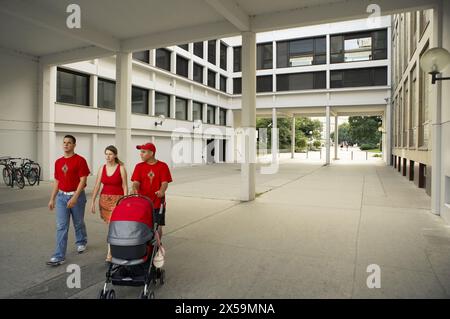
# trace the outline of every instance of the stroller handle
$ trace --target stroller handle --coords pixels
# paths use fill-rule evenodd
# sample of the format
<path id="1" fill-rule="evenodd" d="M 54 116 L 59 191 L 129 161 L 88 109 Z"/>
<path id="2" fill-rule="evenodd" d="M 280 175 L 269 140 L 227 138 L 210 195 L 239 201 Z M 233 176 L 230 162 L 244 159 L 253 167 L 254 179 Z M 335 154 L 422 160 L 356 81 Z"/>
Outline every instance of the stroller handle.
<path id="1" fill-rule="evenodd" d="M 124 199 L 132 197 L 140 197 L 146 199 L 151 205 L 153 210 L 153 204 L 152 200 L 148 197 L 143 195 L 137 194 L 131 194 L 129 195 L 125 195 L 120 198 L 119 199 L 116 203 L 116 206 L 119 205 L 120 202 Z"/>

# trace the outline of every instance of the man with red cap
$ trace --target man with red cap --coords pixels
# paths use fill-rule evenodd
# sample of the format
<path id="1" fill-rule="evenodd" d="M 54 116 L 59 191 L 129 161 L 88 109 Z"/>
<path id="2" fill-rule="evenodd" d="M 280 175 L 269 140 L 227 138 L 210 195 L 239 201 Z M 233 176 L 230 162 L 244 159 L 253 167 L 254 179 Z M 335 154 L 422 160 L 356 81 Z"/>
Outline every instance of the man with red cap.
<path id="1" fill-rule="evenodd" d="M 154 210 L 153 214 L 154 220 L 159 226 L 158 231 L 161 239 L 162 233 L 162 228 L 165 224 L 165 194 L 168 187 L 168 183 L 172 182 L 171 174 L 167 164 L 155 158 L 156 148 L 153 143 L 146 143 L 146 144 L 135 147 L 140 150 L 140 154 L 142 162 L 137 164 L 132 175 L 131 180 L 133 182 L 131 192 L 134 194 L 140 194 L 149 197 L 153 202 Z M 158 214 L 162 205 L 163 207 L 162 214 Z"/>

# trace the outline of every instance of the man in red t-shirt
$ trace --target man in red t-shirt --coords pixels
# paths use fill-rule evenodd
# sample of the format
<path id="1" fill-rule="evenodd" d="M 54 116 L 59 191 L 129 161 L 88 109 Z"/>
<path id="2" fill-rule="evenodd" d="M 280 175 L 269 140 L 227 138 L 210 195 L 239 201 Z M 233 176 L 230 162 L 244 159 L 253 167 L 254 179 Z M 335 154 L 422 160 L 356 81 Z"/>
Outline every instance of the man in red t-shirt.
<path id="1" fill-rule="evenodd" d="M 57 230 L 56 237 L 56 247 L 55 252 L 46 265 L 57 266 L 65 263 L 65 258 L 70 220 L 72 215 L 75 231 L 77 250 L 79 254 L 86 250 L 87 238 L 86 227 L 84 221 L 84 214 L 86 202 L 86 196 L 84 190 L 87 184 L 87 177 L 90 173 L 86 160 L 82 156 L 75 154 L 76 140 L 74 136 L 70 135 L 66 135 L 63 140 L 64 156 L 56 160 L 54 177 L 55 179 L 51 196 L 48 206 L 51 211 L 56 207 L 56 226 Z"/>
<path id="2" fill-rule="evenodd" d="M 171 174 L 167 164 L 155 158 L 156 148 L 154 144 L 150 143 L 146 143 L 146 144 L 135 147 L 140 150 L 140 154 L 142 162 L 137 164 L 132 175 L 131 180 L 133 182 L 131 192 L 134 194 L 140 194 L 148 197 L 153 201 L 154 213 L 153 211 L 154 220 L 159 226 L 158 231 L 161 239 L 162 233 L 162 228 L 165 224 L 165 194 L 168 187 L 168 183 L 172 182 Z M 162 214 L 158 214 L 162 205 Z"/>

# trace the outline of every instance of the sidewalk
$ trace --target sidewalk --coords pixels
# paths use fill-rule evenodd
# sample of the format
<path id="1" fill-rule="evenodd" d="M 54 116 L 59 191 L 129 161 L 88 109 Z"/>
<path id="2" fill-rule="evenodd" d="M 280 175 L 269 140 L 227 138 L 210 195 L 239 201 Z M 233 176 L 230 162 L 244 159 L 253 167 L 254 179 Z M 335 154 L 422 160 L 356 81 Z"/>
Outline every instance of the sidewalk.
<path id="1" fill-rule="evenodd" d="M 450 298 L 450 228 L 437 216 L 429 214 L 430 198 L 394 170 L 379 161 L 351 165 L 335 164 L 325 167 L 318 163 L 282 159 L 279 173 L 274 175 L 257 175 L 257 200 L 247 203 L 238 202 L 240 179 L 239 165 L 220 164 L 178 169 L 173 170 L 174 183 L 169 186 L 167 225 L 163 239 L 167 251 L 166 262 L 167 283 L 156 290 L 156 298 Z M 86 213 L 89 241 L 87 253 L 76 255 L 71 225 L 66 265 L 58 268 L 48 268 L 45 263 L 52 251 L 54 243 L 54 214 L 46 209 L 50 185 L 43 182 L 39 188 L 29 187 L 21 191 L 0 186 L 0 298 L 95 298 L 104 283 L 107 226 L 97 216 Z M 68 289 L 66 285 L 66 266 L 70 263 L 80 264 L 82 271 L 82 289 Z M 381 268 L 381 289 L 368 289 L 366 284 L 368 264 L 378 264 Z M 119 298 L 136 298 L 139 294 L 139 288 L 117 287 L 116 292 Z"/>

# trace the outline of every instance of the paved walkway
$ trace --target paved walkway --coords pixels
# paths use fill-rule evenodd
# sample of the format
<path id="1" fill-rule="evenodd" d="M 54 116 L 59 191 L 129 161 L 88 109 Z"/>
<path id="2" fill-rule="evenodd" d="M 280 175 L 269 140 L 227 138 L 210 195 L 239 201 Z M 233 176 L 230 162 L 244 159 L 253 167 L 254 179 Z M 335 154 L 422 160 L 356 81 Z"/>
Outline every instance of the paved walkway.
<path id="1" fill-rule="evenodd" d="M 167 251 L 166 264 L 167 280 L 166 285 L 155 290 L 157 298 L 450 298 L 450 228 L 437 216 L 429 214 L 430 198 L 394 170 L 379 161 L 351 164 L 339 161 L 325 168 L 319 161 L 282 160 L 278 175 L 257 175 L 257 199 L 249 203 L 238 202 L 240 177 L 239 165 L 214 165 L 177 169 L 173 171 L 175 182 L 169 187 L 167 224 L 163 241 Z M 51 269 L 44 264 L 52 252 L 54 242 L 54 214 L 46 209 L 50 187 L 47 182 L 38 187 L 28 187 L 24 190 L 0 188 L 0 298 L 95 298 L 104 281 L 107 228 L 97 215 L 86 213 L 89 241 L 87 252 L 79 256 L 75 251 L 72 227 L 70 233 L 66 266 Z M 66 267 L 70 263 L 81 265 L 82 289 L 68 289 Z M 367 289 L 367 267 L 370 263 L 381 266 L 381 289 Z M 139 288 L 117 287 L 118 298 L 137 298 Z M 88 191 L 93 187 L 90 179 Z"/>

